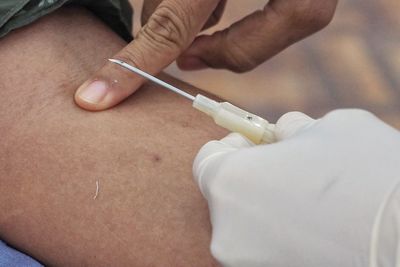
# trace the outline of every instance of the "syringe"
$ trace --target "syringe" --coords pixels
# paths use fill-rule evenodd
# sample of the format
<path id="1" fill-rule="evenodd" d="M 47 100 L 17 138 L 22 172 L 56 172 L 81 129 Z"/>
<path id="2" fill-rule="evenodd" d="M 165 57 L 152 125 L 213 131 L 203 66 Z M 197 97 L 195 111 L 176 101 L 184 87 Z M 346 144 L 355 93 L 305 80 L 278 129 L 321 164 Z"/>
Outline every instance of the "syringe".
<path id="1" fill-rule="evenodd" d="M 155 83 L 180 95 L 192 101 L 193 101 L 193 107 L 212 117 L 216 124 L 230 131 L 240 133 L 256 144 L 267 143 L 271 143 L 275 142 L 275 135 L 274 133 L 275 125 L 270 123 L 266 120 L 258 116 L 246 111 L 227 102 L 218 102 L 200 94 L 193 96 L 180 89 L 157 78 L 121 60 L 113 59 L 108 60 L 123 67 Z"/>

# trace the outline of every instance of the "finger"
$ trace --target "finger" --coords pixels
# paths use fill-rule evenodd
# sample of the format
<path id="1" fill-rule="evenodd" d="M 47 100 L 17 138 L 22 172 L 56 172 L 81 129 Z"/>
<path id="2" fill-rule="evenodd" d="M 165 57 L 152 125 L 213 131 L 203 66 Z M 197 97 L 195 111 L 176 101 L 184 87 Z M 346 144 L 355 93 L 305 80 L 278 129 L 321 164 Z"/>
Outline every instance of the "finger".
<path id="1" fill-rule="evenodd" d="M 315 123 L 315 120 L 303 113 L 299 112 L 290 112 L 285 114 L 277 121 L 275 129 L 275 135 L 277 139 L 279 141 L 287 139 L 293 136 L 303 130 L 311 126 Z"/>
<path id="2" fill-rule="evenodd" d="M 204 25 L 207 19 L 218 3 L 218 0 L 187 1 L 185 0 L 164 0 L 157 8 L 150 18 L 148 22 L 141 30 L 138 34 L 136 39 L 129 44 L 112 58 L 114 58 L 122 60 L 143 70 L 153 75 L 159 72 L 178 57 L 181 52 L 184 51 Z M 114 106 L 137 90 L 143 84 L 144 79 L 135 75 L 115 64 L 108 62 L 87 81 L 79 87 L 75 95 L 75 100 L 77 104 L 83 108 L 90 110 L 102 110 Z"/>
<path id="3" fill-rule="evenodd" d="M 320 1 L 316 0 L 301 1 L 293 0 L 275 0 L 266 5 L 264 9 L 253 13 L 226 29 L 210 35 L 199 36 L 182 56 L 177 61 L 179 67 L 186 70 L 202 69 L 207 67 L 218 68 L 225 68 L 237 72 L 244 72 L 250 70 L 294 43 L 326 26 L 331 20 L 336 6 L 337 0 Z"/>
<path id="4" fill-rule="evenodd" d="M 217 6 L 208 19 L 206 23 L 201 30 L 205 30 L 217 24 L 220 20 L 225 9 L 226 4 L 227 0 L 219 0 L 219 2 Z M 162 1 L 163 0 L 152 0 L 150 1 L 144 1 L 141 14 L 141 21 L 142 25 L 145 25 L 153 12 Z"/>
<path id="5" fill-rule="evenodd" d="M 211 141 L 206 144 L 201 148 L 194 161 L 193 168 L 193 174 L 195 179 L 199 186 L 201 191 L 204 195 L 207 184 L 205 177 L 212 177 L 216 172 L 218 167 L 221 163 L 225 156 L 237 150 L 250 147 L 255 145 L 251 141 L 241 135 L 237 133 L 232 133 L 224 138 L 218 141 Z"/>

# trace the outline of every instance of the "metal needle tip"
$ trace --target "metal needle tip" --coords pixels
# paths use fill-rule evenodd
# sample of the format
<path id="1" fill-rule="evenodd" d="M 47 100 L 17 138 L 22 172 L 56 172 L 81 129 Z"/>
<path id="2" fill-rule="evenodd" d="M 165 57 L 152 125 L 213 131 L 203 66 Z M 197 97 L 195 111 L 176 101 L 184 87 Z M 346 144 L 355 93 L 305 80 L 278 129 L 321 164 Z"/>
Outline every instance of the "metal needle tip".
<path id="1" fill-rule="evenodd" d="M 108 59 L 109 61 L 119 65 L 151 81 L 159 85 L 176 93 L 194 102 L 195 98 L 193 95 L 189 94 L 182 90 L 157 78 L 133 66 L 132 66 L 125 62 L 121 60 L 115 59 Z"/>

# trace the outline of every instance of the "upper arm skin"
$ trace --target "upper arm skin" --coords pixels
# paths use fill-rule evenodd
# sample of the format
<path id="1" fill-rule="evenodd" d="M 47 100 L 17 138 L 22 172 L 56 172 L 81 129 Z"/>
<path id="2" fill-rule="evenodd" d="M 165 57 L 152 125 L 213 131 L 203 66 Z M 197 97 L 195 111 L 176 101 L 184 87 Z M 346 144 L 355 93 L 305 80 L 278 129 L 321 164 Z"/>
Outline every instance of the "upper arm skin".
<path id="1" fill-rule="evenodd" d="M 208 140 L 221 137 L 226 132 L 213 125 L 210 119 L 192 109 L 190 102 L 162 89 L 147 85 L 122 104 L 108 111 L 93 113 L 79 109 L 73 102 L 73 94 L 76 88 L 110 57 L 125 45 L 114 33 L 83 9 L 65 8 L 27 27 L 18 30 L 0 41 L 0 237 L 49 265 L 80 266 L 211 266 L 215 264 L 209 252 L 210 230 L 207 207 L 192 179 L 191 168 L 193 159 L 198 149 Z M 99 194 L 95 200 L 96 182 L 99 181 Z M 187 91 L 195 92 L 186 85 Z"/>

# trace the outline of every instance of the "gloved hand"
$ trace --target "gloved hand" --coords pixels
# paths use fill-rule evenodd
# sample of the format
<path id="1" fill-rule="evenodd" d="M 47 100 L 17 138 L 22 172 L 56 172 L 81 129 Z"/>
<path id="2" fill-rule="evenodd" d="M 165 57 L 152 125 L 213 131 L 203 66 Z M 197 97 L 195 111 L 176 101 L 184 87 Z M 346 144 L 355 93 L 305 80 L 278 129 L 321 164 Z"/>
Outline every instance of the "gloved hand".
<path id="1" fill-rule="evenodd" d="M 231 134 L 220 141 L 211 141 L 200 150 L 194 162 L 194 176 L 208 202 L 213 230 L 212 235 L 211 250 L 215 258 L 224 266 L 331 267 L 399 266 L 400 194 L 398 187 L 400 179 L 400 133 L 368 112 L 359 110 L 335 110 L 316 122 L 302 113 L 287 113 L 276 124 L 277 144 L 255 146 L 238 134 Z"/>

